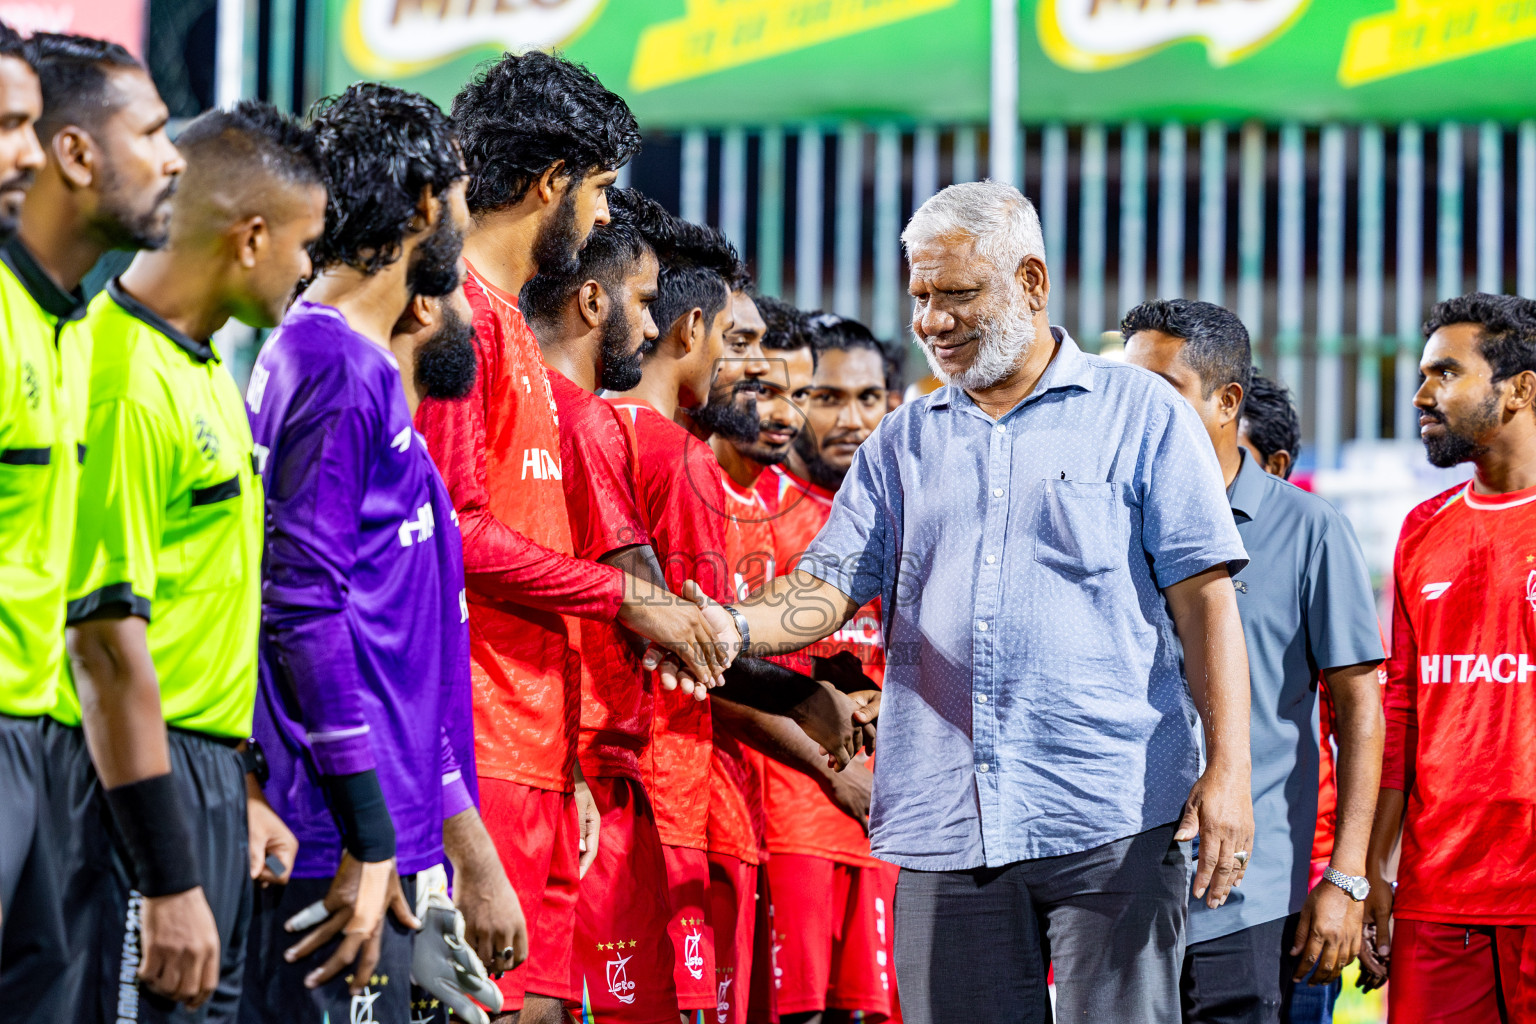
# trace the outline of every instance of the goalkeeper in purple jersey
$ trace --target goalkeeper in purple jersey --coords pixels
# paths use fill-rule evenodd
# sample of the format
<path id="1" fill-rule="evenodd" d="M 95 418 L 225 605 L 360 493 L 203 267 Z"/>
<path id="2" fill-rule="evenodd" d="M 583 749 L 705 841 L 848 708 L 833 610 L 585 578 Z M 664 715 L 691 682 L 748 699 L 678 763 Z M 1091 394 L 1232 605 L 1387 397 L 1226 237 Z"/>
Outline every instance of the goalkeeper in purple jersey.
<path id="1" fill-rule="evenodd" d="M 326 234 L 318 247 L 319 274 L 260 352 L 246 399 L 267 496 L 260 690 L 254 727 L 269 766 L 267 798 L 300 840 L 290 884 L 262 894 L 254 917 L 243 1019 L 306 1019 L 320 1011 L 334 1018 L 405 1022 L 410 1012 L 410 976 L 424 973 L 414 905 L 446 857 L 454 866 L 460 896 L 471 910 L 470 940 L 496 967 L 510 967 L 521 942 L 522 915 L 475 809 L 469 719 L 468 643 L 461 548 L 453 506 L 410 416 L 420 388 L 460 395 L 470 382 L 440 368 L 464 365 L 469 333 L 452 328 L 452 302 L 433 299 L 456 291 L 464 226 L 464 173 L 443 114 L 419 96 L 382 86 L 355 86 L 319 112 L 315 124 L 332 189 Z M 442 318 L 425 345 L 404 339 L 405 359 L 391 351 L 394 334 L 425 309 Z M 459 1015 L 475 1018 L 466 1000 Z"/>

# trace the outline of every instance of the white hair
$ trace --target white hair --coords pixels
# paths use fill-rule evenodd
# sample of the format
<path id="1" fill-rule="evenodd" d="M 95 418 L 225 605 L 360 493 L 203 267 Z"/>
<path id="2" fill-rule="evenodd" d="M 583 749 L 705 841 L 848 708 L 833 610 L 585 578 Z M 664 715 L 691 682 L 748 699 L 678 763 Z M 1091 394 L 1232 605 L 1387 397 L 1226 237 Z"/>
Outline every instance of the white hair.
<path id="1" fill-rule="evenodd" d="M 954 184 L 933 195 L 914 214 L 902 234 L 901 239 L 909 255 L 914 248 L 949 238 L 961 237 L 972 240 L 977 255 L 998 270 L 1012 273 L 1028 255 L 1045 259 L 1045 248 L 1040 220 L 1033 203 L 1011 184 L 989 180 Z"/>

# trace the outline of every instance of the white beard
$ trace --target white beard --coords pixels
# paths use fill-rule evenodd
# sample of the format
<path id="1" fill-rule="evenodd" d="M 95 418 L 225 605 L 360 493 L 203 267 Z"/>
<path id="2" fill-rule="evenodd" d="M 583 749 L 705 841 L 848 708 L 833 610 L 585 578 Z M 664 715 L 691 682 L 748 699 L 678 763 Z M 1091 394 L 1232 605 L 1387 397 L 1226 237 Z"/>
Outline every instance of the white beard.
<path id="1" fill-rule="evenodd" d="M 931 344 L 925 339 L 919 339 L 931 371 L 944 384 L 968 391 L 982 390 L 996 385 L 1017 368 L 1028 355 L 1034 344 L 1037 332 L 1030 309 L 1022 299 L 1016 299 L 1002 314 L 979 317 L 974 333 L 978 340 L 972 365 L 952 375 L 941 368 Z"/>

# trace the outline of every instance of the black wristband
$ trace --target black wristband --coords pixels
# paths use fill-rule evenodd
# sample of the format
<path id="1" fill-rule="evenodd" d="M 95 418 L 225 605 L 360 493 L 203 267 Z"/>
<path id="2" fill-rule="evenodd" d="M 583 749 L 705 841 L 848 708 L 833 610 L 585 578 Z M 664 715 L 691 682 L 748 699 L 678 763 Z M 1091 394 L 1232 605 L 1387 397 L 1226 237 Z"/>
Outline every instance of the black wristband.
<path id="1" fill-rule="evenodd" d="M 322 775 L 321 782 L 327 801 L 340 831 L 344 849 L 356 859 L 366 863 L 384 861 L 396 856 L 396 835 L 375 770 L 342 775 Z"/>
<path id="2" fill-rule="evenodd" d="M 119 832 L 123 836 L 136 877 L 136 888 L 144 897 L 163 897 L 185 892 L 201 884 L 190 823 L 172 775 L 168 773 L 105 790 L 104 794 Z"/>
<path id="3" fill-rule="evenodd" d="M 246 743 L 242 756 L 245 772 L 254 776 L 258 786 L 264 788 L 270 777 L 270 768 L 260 744 L 255 738 L 249 738 Z"/>

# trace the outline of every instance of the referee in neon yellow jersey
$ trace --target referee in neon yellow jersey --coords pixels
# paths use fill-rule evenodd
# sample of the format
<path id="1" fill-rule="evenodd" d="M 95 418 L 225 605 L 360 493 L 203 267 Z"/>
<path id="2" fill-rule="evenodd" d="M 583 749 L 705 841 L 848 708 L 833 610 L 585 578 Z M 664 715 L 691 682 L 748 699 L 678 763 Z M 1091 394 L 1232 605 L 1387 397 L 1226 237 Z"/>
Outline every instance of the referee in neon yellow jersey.
<path id="1" fill-rule="evenodd" d="M 261 328 L 276 325 L 300 280 L 312 272 L 307 249 L 324 229 L 326 190 L 313 134 L 266 104 L 248 102 L 197 117 L 177 138 L 187 166 L 163 249 L 143 253 L 93 301 L 82 326 L 93 338 L 88 419 L 69 592 L 69 647 L 84 739 L 70 760 L 54 757 L 87 849 L 68 882 L 83 906 L 69 921 L 72 952 L 84 964 L 75 1019 L 232 1022 L 237 1012 L 252 899 L 252 856 L 258 867 L 270 852 L 282 863 L 266 880 L 285 880 L 294 840 L 252 786 L 237 748 L 250 734 L 257 678 L 263 499 L 243 398 L 209 338 L 233 316 Z"/>
<path id="2" fill-rule="evenodd" d="M 0 250 L 0 822 L 0 971 L 0 993 L 12 980 L 56 974 L 66 960 L 59 888 L 52 873 L 57 861 L 45 807 L 44 721 L 54 702 L 63 656 L 63 599 L 73 515 L 77 464 L 75 435 L 56 337 L 57 320 L 35 300 Z M 25 195 L 45 159 L 33 127 L 42 109 L 41 87 L 16 32 L 0 23 L 0 241 L 14 237 Z"/>

